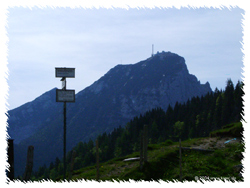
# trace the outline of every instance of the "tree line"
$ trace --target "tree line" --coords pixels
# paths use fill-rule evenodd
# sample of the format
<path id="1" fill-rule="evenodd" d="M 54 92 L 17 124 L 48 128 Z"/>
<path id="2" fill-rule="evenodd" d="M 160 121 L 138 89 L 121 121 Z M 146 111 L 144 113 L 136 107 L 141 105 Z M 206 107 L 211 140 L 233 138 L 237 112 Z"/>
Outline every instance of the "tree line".
<path id="1" fill-rule="evenodd" d="M 166 111 L 160 108 L 156 108 L 149 111 L 142 115 L 135 117 L 123 127 L 120 126 L 109 133 L 103 133 L 97 137 L 99 145 L 99 158 L 100 162 L 104 162 L 113 158 L 127 155 L 140 149 L 140 135 L 144 125 L 148 124 L 148 133 L 149 143 L 153 144 L 163 142 L 169 139 L 176 142 L 180 137 L 183 141 L 190 138 L 207 137 L 211 131 L 217 130 L 230 123 L 242 121 L 243 115 L 243 103 L 242 96 L 244 95 L 243 88 L 243 82 L 238 81 L 238 83 L 234 86 L 232 79 L 227 79 L 225 90 L 219 90 L 216 88 L 214 92 L 207 93 L 205 96 L 198 97 L 194 97 L 183 103 L 176 103 L 173 107 L 169 105 Z M 71 160 L 72 152 L 74 149 L 76 153 L 74 164 L 74 170 L 77 170 L 95 164 L 95 153 L 96 151 L 94 142 L 91 138 L 88 142 L 79 142 L 71 151 L 67 153 L 66 160 L 68 172 Z M 32 177 L 34 180 L 45 179 L 50 179 L 54 180 L 63 174 L 63 160 L 56 158 L 48 167 L 45 165 L 41 167 L 35 172 L 33 172 Z"/>

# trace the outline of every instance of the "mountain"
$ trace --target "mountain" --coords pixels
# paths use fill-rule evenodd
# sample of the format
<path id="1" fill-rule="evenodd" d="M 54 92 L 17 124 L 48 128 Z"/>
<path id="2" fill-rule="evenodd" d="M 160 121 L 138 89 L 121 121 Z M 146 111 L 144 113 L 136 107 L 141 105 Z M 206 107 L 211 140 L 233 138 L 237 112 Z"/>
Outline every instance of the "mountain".
<path id="1" fill-rule="evenodd" d="M 144 61 L 131 65 L 118 65 L 109 71 L 97 81 L 87 88 L 78 93 L 76 97 L 76 101 L 75 105 L 69 105 L 71 110 L 69 110 L 71 122 L 69 124 L 69 129 L 74 130 L 69 132 L 69 137 L 76 138 L 77 135 L 72 135 L 78 131 L 79 131 L 86 135 L 80 135 L 79 141 L 80 140 L 96 136 L 101 132 L 107 131 L 108 132 L 119 125 L 124 125 L 135 116 L 142 114 L 149 110 L 156 107 L 167 109 L 169 104 L 173 106 L 177 102 L 184 102 L 194 96 L 200 96 L 212 91 L 208 82 L 202 86 L 195 76 L 189 74 L 184 58 L 169 52 L 162 52 Z M 73 139 L 69 139 L 72 140 L 72 144 L 76 144 Z M 74 113 L 76 111 L 79 113 Z"/>
<path id="2" fill-rule="evenodd" d="M 194 96 L 200 96 L 212 91 L 208 82 L 205 84 L 201 84 L 194 75 L 189 74 L 184 58 L 176 54 L 169 52 L 162 52 L 136 64 L 126 65 L 118 65 L 113 68 L 97 81 L 77 94 L 75 103 L 67 103 L 67 149 L 69 150 L 80 141 L 87 141 L 91 138 L 95 138 L 98 134 L 105 132 L 110 132 L 116 127 L 125 125 L 130 119 L 156 107 L 160 107 L 166 110 L 169 105 L 173 106 L 177 102 L 184 102 Z M 34 170 L 43 164 L 47 165 L 57 157 L 62 158 L 63 154 L 63 104 L 55 102 L 55 88 L 34 100 L 8 112 L 9 116 L 8 125 L 9 123 L 8 133 L 14 141 L 16 150 L 15 155 L 15 165 L 17 168 L 17 175 L 24 171 L 27 148 L 30 144 L 34 146 Z"/>
<path id="3" fill-rule="evenodd" d="M 9 133 L 10 137 L 15 139 L 15 144 L 18 144 L 23 140 L 30 137 L 31 136 L 36 132 L 44 128 L 44 125 L 49 125 L 49 123 L 54 117 L 58 115 L 58 111 L 62 105 L 63 104 L 59 105 L 61 104 L 55 102 L 56 98 L 56 88 L 53 89 L 43 94 L 31 102 L 29 102 L 13 110 L 8 111 L 9 118 L 8 121 L 9 126 L 8 131 L 8 135 Z"/>

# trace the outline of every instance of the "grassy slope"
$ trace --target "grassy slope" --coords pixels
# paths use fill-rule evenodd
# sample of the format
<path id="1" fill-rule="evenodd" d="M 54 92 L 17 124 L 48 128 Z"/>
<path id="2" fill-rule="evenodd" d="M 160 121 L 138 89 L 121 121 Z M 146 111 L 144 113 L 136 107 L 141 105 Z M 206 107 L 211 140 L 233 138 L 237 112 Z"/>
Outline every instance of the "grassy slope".
<path id="1" fill-rule="evenodd" d="M 182 179 L 190 181 L 195 180 L 196 175 L 203 178 L 208 177 L 212 178 L 229 177 L 242 181 L 239 175 L 239 171 L 234 166 L 241 164 L 242 154 L 241 154 L 244 150 L 243 144 L 239 141 L 233 141 L 227 144 L 223 144 L 227 139 L 232 139 L 234 135 L 226 134 L 228 137 L 219 137 L 216 133 L 212 133 L 213 138 L 200 138 L 187 140 L 182 142 L 182 147 L 186 147 L 208 149 L 214 150 L 214 152 L 202 152 L 190 150 L 182 150 Z M 142 170 L 139 169 L 139 161 L 131 161 L 123 162 L 123 159 L 134 157 L 139 157 L 139 151 L 125 157 L 115 158 L 107 162 L 100 164 L 100 180 L 104 181 L 107 180 L 111 181 L 114 180 L 127 180 L 131 179 L 136 180 L 160 180 L 169 181 L 178 180 L 180 172 L 179 163 L 179 143 L 172 143 L 170 140 L 159 144 L 152 144 L 148 146 L 148 162 L 144 165 Z M 96 166 L 90 166 L 73 172 L 72 180 L 96 180 Z M 218 131 L 220 136 L 224 132 L 228 132 L 228 128 L 236 130 L 235 126 L 239 128 L 239 124 L 237 123 Z"/>

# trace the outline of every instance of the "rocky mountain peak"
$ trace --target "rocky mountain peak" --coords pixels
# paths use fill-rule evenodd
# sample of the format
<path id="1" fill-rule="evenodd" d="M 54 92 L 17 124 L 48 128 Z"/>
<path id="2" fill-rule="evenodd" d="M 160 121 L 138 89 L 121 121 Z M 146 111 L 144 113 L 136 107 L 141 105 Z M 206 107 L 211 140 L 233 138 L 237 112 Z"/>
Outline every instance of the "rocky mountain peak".
<path id="1" fill-rule="evenodd" d="M 184 102 L 195 96 L 200 96 L 212 91 L 208 82 L 205 84 L 201 84 L 195 76 L 190 74 L 185 63 L 185 59 L 177 54 L 163 51 L 147 59 L 134 64 L 126 65 L 118 65 L 111 69 L 102 77 L 89 87 L 78 94 L 78 98 L 82 101 L 86 99 L 88 101 L 92 98 L 99 102 L 99 107 L 104 109 L 107 107 L 110 109 L 116 109 L 114 112 L 117 118 L 128 120 L 153 108 L 160 107 L 166 110 L 169 104 L 173 106 L 177 102 Z M 110 124 L 116 124 L 112 115 L 109 120 Z M 103 114 L 110 113 L 103 110 Z"/>

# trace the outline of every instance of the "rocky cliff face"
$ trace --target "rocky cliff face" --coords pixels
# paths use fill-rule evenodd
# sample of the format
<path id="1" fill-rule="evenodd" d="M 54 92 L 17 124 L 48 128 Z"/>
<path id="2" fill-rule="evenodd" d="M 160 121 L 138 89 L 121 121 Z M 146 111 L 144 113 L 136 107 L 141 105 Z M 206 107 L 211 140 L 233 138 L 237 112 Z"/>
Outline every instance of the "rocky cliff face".
<path id="1" fill-rule="evenodd" d="M 184 102 L 194 96 L 200 96 L 212 91 L 208 82 L 204 85 L 199 82 L 195 76 L 189 74 L 184 58 L 176 54 L 169 52 L 161 52 L 141 62 L 131 65 L 118 65 L 109 71 L 97 81 L 77 94 L 75 103 L 67 103 L 67 149 L 69 150 L 80 141 L 87 141 L 91 138 L 94 138 L 105 131 L 109 132 L 120 125 L 124 125 L 134 117 L 144 113 L 153 108 L 160 107 L 166 110 L 169 104 L 173 106 L 177 102 Z M 15 159 L 24 166 L 19 168 L 24 169 L 26 150 L 21 152 L 20 148 L 25 148 L 30 145 L 34 145 L 34 169 L 44 164 L 48 164 L 57 157 L 61 158 L 63 153 L 63 128 L 62 103 L 55 103 L 55 88 L 35 100 L 9 112 L 9 132 L 11 137 L 17 145 L 17 153 Z"/>
<path id="2" fill-rule="evenodd" d="M 138 63 L 130 65 L 118 65 L 113 68 L 97 81 L 87 88 L 78 93 L 76 99 L 76 103 L 71 106 L 70 114 L 69 116 L 71 120 L 69 124 L 72 130 L 69 134 L 70 142 L 69 140 L 69 145 L 73 145 L 80 140 L 87 140 L 105 131 L 109 132 L 119 125 L 124 125 L 134 117 L 144 113 L 153 108 L 160 107 L 166 110 L 169 104 L 170 105 L 174 106 L 176 102 L 184 102 L 193 97 L 204 95 L 212 91 L 208 82 L 204 85 L 200 83 L 194 75 L 189 74 L 184 58 L 176 54 L 169 52 L 163 52 Z M 81 136 L 74 134 L 77 132 L 82 132 Z"/>
<path id="3" fill-rule="evenodd" d="M 84 95 L 93 95 L 97 97 L 107 96 L 109 102 L 108 106 L 119 106 L 118 112 L 122 117 L 130 119 L 139 114 L 156 107 L 160 107 L 166 110 L 169 104 L 173 106 L 177 102 L 184 102 L 194 96 L 200 96 L 212 91 L 208 82 L 204 85 L 200 83 L 194 75 L 189 74 L 184 58 L 170 52 L 162 52 L 146 60 L 133 65 L 118 65 L 112 69 L 105 75 L 88 88 L 87 88 L 78 94 L 79 99 Z"/>

